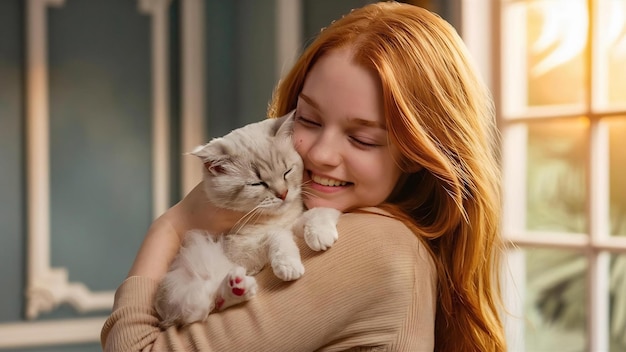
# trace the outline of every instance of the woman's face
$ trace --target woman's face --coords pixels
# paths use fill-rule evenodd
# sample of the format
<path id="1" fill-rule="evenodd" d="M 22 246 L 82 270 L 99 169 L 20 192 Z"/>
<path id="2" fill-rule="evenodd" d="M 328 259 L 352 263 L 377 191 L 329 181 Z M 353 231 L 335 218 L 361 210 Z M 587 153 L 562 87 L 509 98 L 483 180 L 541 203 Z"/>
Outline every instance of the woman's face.
<path id="1" fill-rule="evenodd" d="M 331 207 L 344 211 L 360 207 L 378 205 L 390 195 L 402 173 L 396 162 L 400 158 L 397 149 L 389 143 L 383 113 L 381 84 L 375 73 L 353 63 L 350 48 L 342 48 L 328 52 L 317 61 L 308 74 L 297 103 L 293 137 L 294 145 L 304 161 L 305 203 L 308 208 L 317 207 Z"/>

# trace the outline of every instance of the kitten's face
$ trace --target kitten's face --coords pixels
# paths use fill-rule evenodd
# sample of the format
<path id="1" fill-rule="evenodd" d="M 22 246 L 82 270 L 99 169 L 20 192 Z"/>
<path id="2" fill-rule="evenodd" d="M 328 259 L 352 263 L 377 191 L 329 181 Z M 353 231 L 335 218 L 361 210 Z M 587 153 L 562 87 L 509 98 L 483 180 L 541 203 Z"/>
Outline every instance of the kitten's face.
<path id="1" fill-rule="evenodd" d="M 297 204 L 301 207 L 301 187 L 303 167 L 302 160 L 293 147 L 291 140 L 287 135 L 269 136 L 267 130 L 244 127 L 239 131 L 213 141 L 194 153 L 202 158 L 205 164 L 204 178 L 205 188 L 209 200 L 217 206 L 241 212 L 248 212 L 256 208 L 257 212 L 269 214 L 281 212 L 287 207 Z"/>

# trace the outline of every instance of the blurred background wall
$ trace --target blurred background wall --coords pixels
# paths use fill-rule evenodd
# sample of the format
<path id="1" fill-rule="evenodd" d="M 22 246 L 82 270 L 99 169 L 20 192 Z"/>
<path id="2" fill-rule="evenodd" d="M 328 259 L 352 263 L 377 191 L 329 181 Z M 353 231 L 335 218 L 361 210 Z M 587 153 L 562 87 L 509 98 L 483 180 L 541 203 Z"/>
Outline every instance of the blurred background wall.
<path id="1" fill-rule="evenodd" d="M 347 0 L 237 0 L 0 0 L 0 253 L 0 351 L 100 351 L 99 330 L 111 307 L 113 290 L 122 282 L 151 220 L 179 198 L 195 180 L 196 165 L 181 155 L 194 143 L 198 144 L 249 122 L 263 119 L 275 83 L 301 48 L 334 18 L 371 1 Z M 446 15 L 450 10 L 444 0 L 414 2 Z M 285 47 L 282 37 L 292 43 Z"/>

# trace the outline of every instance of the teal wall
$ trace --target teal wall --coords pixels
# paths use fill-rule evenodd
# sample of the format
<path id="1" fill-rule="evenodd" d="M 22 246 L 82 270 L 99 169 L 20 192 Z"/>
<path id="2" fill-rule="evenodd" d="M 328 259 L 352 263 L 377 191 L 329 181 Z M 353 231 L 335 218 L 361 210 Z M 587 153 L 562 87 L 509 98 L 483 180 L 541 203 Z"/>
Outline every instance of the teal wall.
<path id="1" fill-rule="evenodd" d="M 24 141 L 23 130 L 24 125 L 23 88 L 23 43 L 21 39 L 23 32 L 23 11 L 20 0 L 0 0 L 0 193 L 0 246 L 2 253 L 0 257 L 0 322 L 19 320 L 23 311 L 24 263 L 25 253 L 24 182 L 23 145 Z"/>
<path id="2" fill-rule="evenodd" d="M 68 267 L 71 281 L 81 281 L 93 290 L 105 290 L 116 287 L 124 277 L 144 233 L 151 221 L 151 168 L 152 164 L 151 119 L 150 17 L 139 13 L 135 1 L 68 0 L 63 7 L 49 9 L 49 52 L 51 191 L 51 255 L 52 267 Z"/>

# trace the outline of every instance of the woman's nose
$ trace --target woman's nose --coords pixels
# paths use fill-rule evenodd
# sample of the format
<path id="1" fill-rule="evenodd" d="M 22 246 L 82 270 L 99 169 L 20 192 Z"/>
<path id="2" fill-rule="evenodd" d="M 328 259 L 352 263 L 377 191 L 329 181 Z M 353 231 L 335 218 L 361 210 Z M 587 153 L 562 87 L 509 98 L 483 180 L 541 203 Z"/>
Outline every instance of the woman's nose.
<path id="1" fill-rule="evenodd" d="M 308 152 L 308 156 L 309 160 L 318 166 L 338 166 L 341 162 L 341 148 L 340 144 L 337 140 L 337 138 L 329 134 L 323 134 L 312 144 Z"/>

